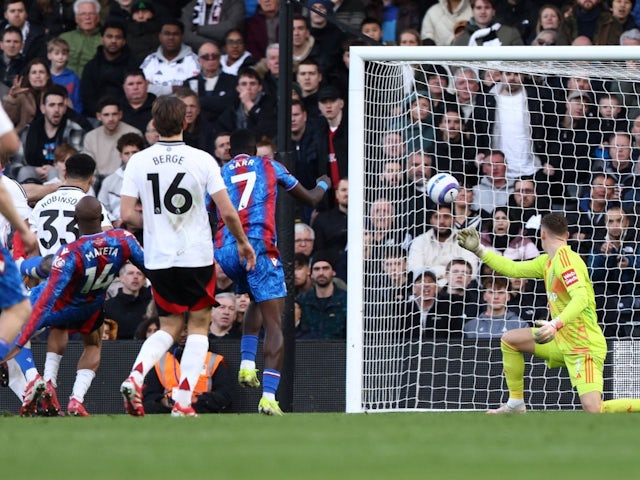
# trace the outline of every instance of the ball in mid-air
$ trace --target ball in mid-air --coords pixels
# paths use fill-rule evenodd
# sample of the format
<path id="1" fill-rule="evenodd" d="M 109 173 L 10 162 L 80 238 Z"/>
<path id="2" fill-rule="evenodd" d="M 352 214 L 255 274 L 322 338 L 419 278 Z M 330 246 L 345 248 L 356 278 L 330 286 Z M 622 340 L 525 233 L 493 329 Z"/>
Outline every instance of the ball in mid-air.
<path id="1" fill-rule="evenodd" d="M 458 195 L 460 187 L 459 183 L 455 177 L 447 173 L 438 173 L 429 179 L 426 188 L 427 193 L 433 202 L 437 204 L 447 204 L 452 202 Z"/>

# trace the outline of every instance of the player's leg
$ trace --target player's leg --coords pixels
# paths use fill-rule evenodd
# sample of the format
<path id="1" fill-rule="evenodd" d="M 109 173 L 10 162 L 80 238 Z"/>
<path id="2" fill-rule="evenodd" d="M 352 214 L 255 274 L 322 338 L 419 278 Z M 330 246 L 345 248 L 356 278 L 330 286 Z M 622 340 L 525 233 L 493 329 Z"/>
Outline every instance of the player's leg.
<path id="1" fill-rule="evenodd" d="M 284 345 L 281 324 L 281 320 L 284 308 L 284 299 L 286 295 L 286 288 L 283 268 L 276 249 L 261 252 L 258 256 L 254 270 L 247 272 L 247 281 L 257 308 L 254 312 L 259 312 L 253 324 L 250 319 L 249 326 L 255 335 L 257 348 L 258 323 L 265 329 L 264 350 L 265 368 L 263 374 L 263 394 L 258 407 L 259 412 L 269 415 L 283 415 L 275 396 L 279 385 Z M 257 245 L 253 248 L 258 252 L 262 245 Z"/>
<path id="2" fill-rule="evenodd" d="M 260 386 L 260 382 L 258 379 L 256 365 L 255 361 L 257 352 L 260 331 L 263 324 L 263 318 L 261 310 L 256 302 L 252 301 L 247 309 L 243 323 L 243 334 L 241 340 L 241 362 L 238 377 L 238 381 L 241 386 L 246 387 L 256 388 Z"/>
<path id="3" fill-rule="evenodd" d="M 37 370 L 28 382 L 23 395 L 23 401 L 20 412 L 21 416 L 28 415 L 32 415 L 36 413 L 38 400 L 42 399 L 42 407 L 45 415 L 52 416 L 57 416 L 60 412 L 60 408 L 55 389 L 57 380 L 57 376 L 60 360 L 68 342 L 68 335 L 67 331 L 56 328 L 50 328 L 47 340 L 47 357 L 45 363 L 45 371 L 46 377 L 41 377 Z M 30 356 L 30 348 L 22 348 L 16 358 L 17 359 L 26 360 L 22 357 Z"/>
<path id="4" fill-rule="evenodd" d="M 284 298 L 276 298 L 264 301 L 258 303 L 262 315 L 265 332 L 264 345 L 264 352 L 265 368 L 263 374 L 263 395 L 259 405 L 259 412 L 270 415 L 283 415 L 275 398 L 280 382 L 284 348 L 284 341 L 282 331 L 281 320 L 284 308 Z"/>
<path id="5" fill-rule="evenodd" d="M 179 337 L 184 325 L 184 314 L 165 314 L 159 316 L 160 329 L 145 340 L 135 361 L 130 375 L 141 385 L 147 373 Z"/>
<path id="6" fill-rule="evenodd" d="M 172 416 L 195 416 L 195 412 L 191 406 L 191 401 L 194 389 L 202 370 L 202 366 L 205 362 L 206 357 L 209 347 L 208 333 L 211 316 L 211 307 L 189 312 L 188 321 L 188 333 L 182 357 L 180 362 L 181 374 L 178 387 L 173 389 L 172 397 L 175 402 L 172 412 Z"/>
<path id="7" fill-rule="evenodd" d="M 61 361 L 68 342 L 69 336 L 67 328 L 59 328 L 51 327 L 47 339 L 47 352 L 46 356 L 43 376 L 46 382 L 50 383 L 55 387 L 57 387 L 57 378 Z"/>
<path id="8" fill-rule="evenodd" d="M 184 326 L 184 314 L 169 315 L 165 313 L 159 317 L 160 325 L 160 329 L 158 330 L 145 340 L 133 364 L 132 370 L 127 378 L 121 385 L 120 390 L 125 402 L 125 408 L 130 415 L 137 416 L 144 416 L 144 409 L 142 403 L 142 386 L 146 375 L 179 337 L 180 333 Z"/>
<path id="9" fill-rule="evenodd" d="M 64 328 L 59 328 L 51 327 L 49 330 L 49 335 L 47 339 L 47 350 L 43 374 L 44 381 L 46 382 L 46 389 L 42 397 L 42 407 L 46 415 L 51 416 L 55 416 L 62 415 L 62 410 L 59 403 L 56 390 L 57 386 L 57 378 L 61 361 L 69 339 L 68 329 Z"/>
<path id="10" fill-rule="evenodd" d="M 16 395 L 22 402 L 23 394 L 27 386 L 27 382 L 23 372 L 17 362 L 13 359 L 8 361 L 6 365 L 7 369 L 8 379 L 8 383 L 7 385 Z"/>
<path id="11" fill-rule="evenodd" d="M 0 247 L 0 260 L 4 266 L 1 274 L 0 272 L 0 308 L 2 311 L 0 314 L 0 359 L 4 358 L 7 354 L 11 345 L 24 325 L 27 321 L 32 311 L 31 303 L 27 296 L 27 292 L 25 288 L 19 271 L 9 252 L 5 247 Z"/>
<path id="12" fill-rule="evenodd" d="M 242 327 L 243 331 L 240 347 L 241 351 L 241 361 L 238 373 L 238 383 L 243 387 L 258 388 L 260 385 L 255 360 L 258 346 L 259 336 L 263 321 L 261 313 L 255 302 L 255 298 L 252 294 L 252 300 L 245 314 Z M 260 272 L 260 254 L 264 249 L 263 242 L 251 241 L 257 256 L 257 264 L 253 272 L 249 273 L 243 268 L 239 261 L 235 244 L 223 246 L 215 250 L 216 263 L 235 284 L 236 293 L 247 293 L 251 294 L 252 290 L 249 279 L 249 275 L 258 276 L 254 272 Z"/>
<path id="13" fill-rule="evenodd" d="M 32 310 L 30 301 L 26 298 L 10 306 L 0 306 L 3 310 L 0 314 L 0 359 L 5 357 L 9 351 L 9 347 L 20 331 L 25 322 L 28 318 Z M 2 285 L 0 281 L 0 289 Z"/>
<path id="14" fill-rule="evenodd" d="M 211 282 L 212 293 L 215 283 L 213 279 L 213 266 L 209 269 L 178 269 L 148 270 L 147 275 L 151 282 L 154 299 L 159 313 L 160 329 L 145 340 L 134 362 L 130 374 L 121 385 L 120 390 L 125 402 L 125 408 L 129 414 L 136 416 L 144 416 L 144 410 L 142 402 L 142 386 L 145 376 L 168 350 L 174 342 L 177 342 L 184 327 L 184 314 L 188 309 L 187 305 L 195 302 L 193 289 L 202 296 L 200 285 L 202 276 Z"/>
<path id="15" fill-rule="evenodd" d="M 624 398 L 602 401 L 604 358 L 593 357 L 588 354 L 567 356 L 566 363 L 572 383 L 579 393 L 581 404 L 584 411 L 588 413 L 640 413 L 640 399 Z"/>
<path id="16" fill-rule="evenodd" d="M 30 341 L 23 346 L 13 360 L 19 367 L 22 373 L 25 378 L 26 382 L 32 381 L 39 373 L 36 367 L 35 362 L 33 358 Z"/>
<path id="17" fill-rule="evenodd" d="M 617 399 L 602 401 L 600 407 L 600 413 L 640 413 L 640 399 L 632 398 L 620 398 L 622 399 Z M 583 407 L 586 412 L 586 409 L 583 401 Z M 582 396 L 581 399 L 582 402 Z"/>
<path id="18" fill-rule="evenodd" d="M 78 360 L 76 377 L 68 405 L 67 409 L 68 415 L 81 416 L 85 417 L 89 415 L 83 405 L 85 396 L 94 378 L 100 363 L 102 339 L 102 326 L 100 328 L 82 336 L 84 347 L 83 352 Z"/>
<path id="19" fill-rule="evenodd" d="M 525 413 L 526 409 L 524 401 L 524 374 L 525 362 L 523 353 L 534 353 L 535 345 L 531 328 L 521 328 L 505 332 L 501 340 L 501 349 L 503 357 L 503 369 L 509 393 L 509 398 L 507 403 L 496 409 L 490 410 L 486 413 L 493 414 Z"/>

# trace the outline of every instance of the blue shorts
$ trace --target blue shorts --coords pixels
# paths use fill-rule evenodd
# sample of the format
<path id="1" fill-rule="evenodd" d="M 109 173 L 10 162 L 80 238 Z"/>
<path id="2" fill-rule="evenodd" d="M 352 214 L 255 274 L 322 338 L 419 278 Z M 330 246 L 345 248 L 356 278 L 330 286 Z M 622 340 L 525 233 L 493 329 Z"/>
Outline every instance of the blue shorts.
<path id="1" fill-rule="evenodd" d="M 95 301 L 79 305 L 69 305 L 61 310 L 53 311 L 39 319 L 35 330 L 50 327 L 65 329 L 72 333 L 78 332 L 82 334 L 86 334 L 98 329 L 103 323 L 104 318 L 103 314 L 102 301 Z M 32 305 L 35 305 L 46 285 L 44 281 L 30 290 L 29 297 Z"/>
<path id="2" fill-rule="evenodd" d="M 214 250 L 215 259 L 225 273 L 235 283 L 236 293 L 249 293 L 257 303 L 286 296 L 286 287 L 283 268 L 277 248 L 274 246 L 268 249 L 261 240 L 249 239 L 250 242 L 256 253 L 256 265 L 253 271 L 246 271 L 245 266 L 240 264 L 236 243 L 228 244 Z"/>
<path id="3" fill-rule="evenodd" d="M 21 274 L 10 253 L 6 247 L 0 247 L 0 309 L 8 308 L 21 302 L 27 297 L 28 293 L 24 285 Z"/>

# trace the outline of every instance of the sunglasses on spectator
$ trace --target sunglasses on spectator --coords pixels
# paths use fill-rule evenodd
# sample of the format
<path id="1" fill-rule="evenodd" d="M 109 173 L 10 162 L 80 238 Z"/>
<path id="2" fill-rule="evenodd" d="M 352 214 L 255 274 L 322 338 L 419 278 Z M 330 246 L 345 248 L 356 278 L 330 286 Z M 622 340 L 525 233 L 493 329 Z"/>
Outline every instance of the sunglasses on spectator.
<path id="1" fill-rule="evenodd" d="M 244 40 L 240 39 L 227 39 L 226 42 L 226 44 L 233 45 L 240 45 L 244 44 Z"/>
<path id="2" fill-rule="evenodd" d="M 555 45 L 555 42 L 550 42 L 543 39 L 536 39 L 535 41 L 537 45 L 542 46 L 551 46 Z"/>
<path id="3" fill-rule="evenodd" d="M 207 60 L 217 60 L 221 57 L 220 56 L 219 54 L 203 54 L 199 56 L 200 59 Z"/>

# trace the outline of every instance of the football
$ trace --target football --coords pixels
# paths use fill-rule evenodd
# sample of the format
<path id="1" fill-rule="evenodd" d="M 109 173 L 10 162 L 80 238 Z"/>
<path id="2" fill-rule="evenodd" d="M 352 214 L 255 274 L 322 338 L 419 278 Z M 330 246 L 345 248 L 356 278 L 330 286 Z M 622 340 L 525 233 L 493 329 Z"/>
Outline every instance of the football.
<path id="1" fill-rule="evenodd" d="M 447 173 L 438 173 L 429 179 L 426 188 L 427 193 L 433 202 L 437 204 L 447 204 L 452 202 L 457 197 L 460 187 L 459 182 L 451 175 Z"/>

